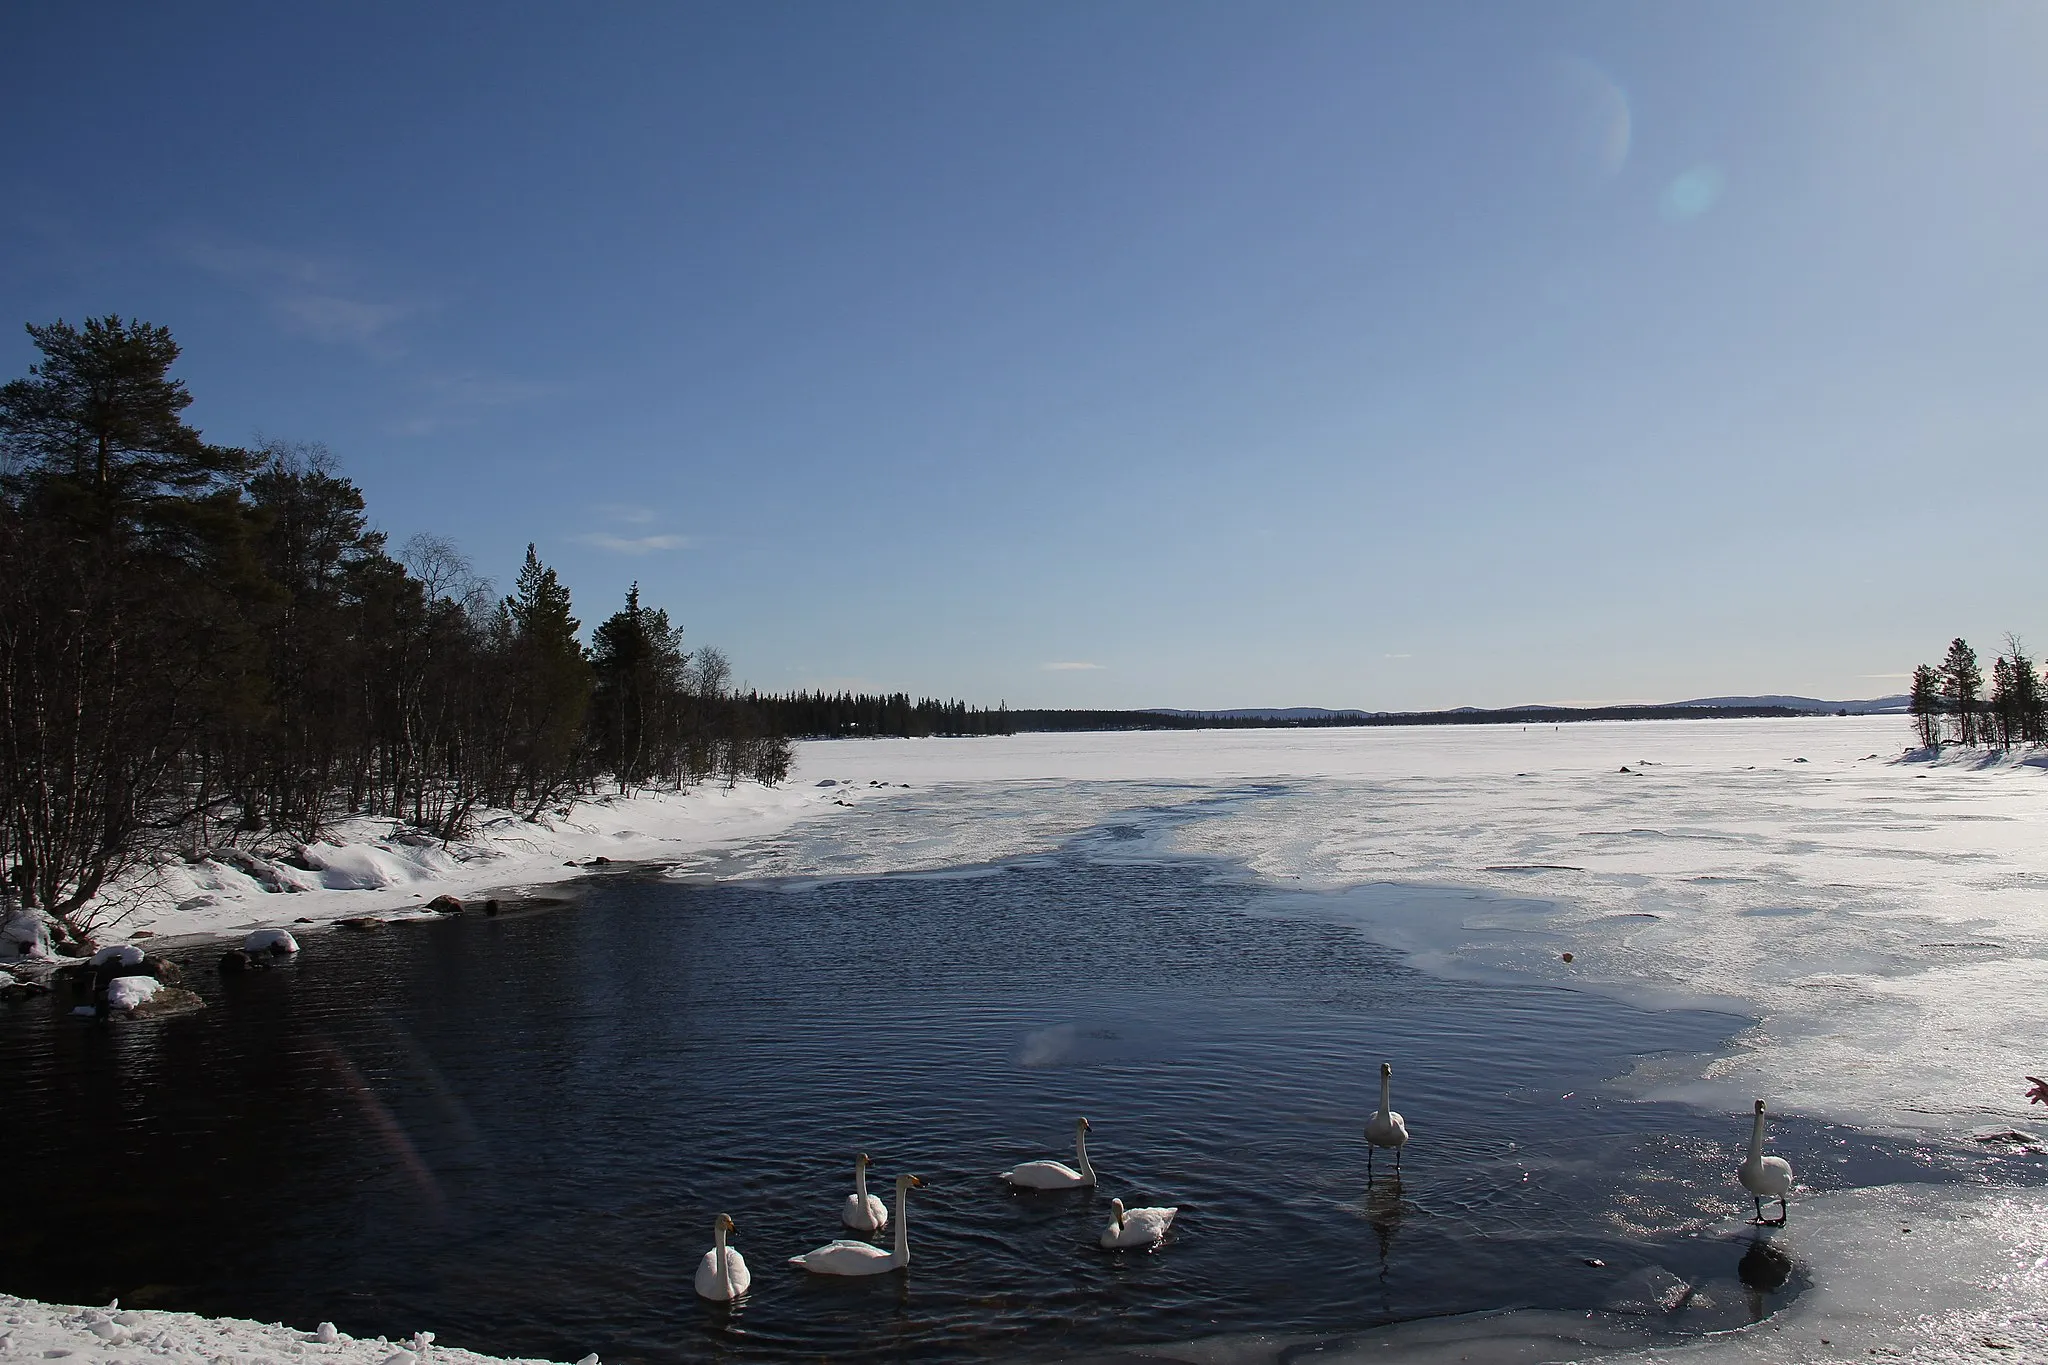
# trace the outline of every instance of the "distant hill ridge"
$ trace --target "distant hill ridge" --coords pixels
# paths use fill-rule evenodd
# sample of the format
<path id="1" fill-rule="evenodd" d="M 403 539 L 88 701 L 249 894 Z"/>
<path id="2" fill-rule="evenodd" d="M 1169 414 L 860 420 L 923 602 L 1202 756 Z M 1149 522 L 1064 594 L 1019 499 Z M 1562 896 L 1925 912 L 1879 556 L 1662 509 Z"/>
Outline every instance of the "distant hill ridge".
<path id="1" fill-rule="evenodd" d="M 1635 710 L 1663 710 L 1679 708 L 1752 711 L 1766 709 L 1823 714 L 1905 714 L 1910 699 L 1904 694 L 1864 700 L 1833 701 L 1790 695 L 1764 695 L 1703 698 L 1667 703 L 1646 703 L 1639 707 L 1577 707 L 1537 704 L 1498 708 L 1463 706 L 1431 712 L 1390 712 L 1348 708 L 1336 709 L 1319 707 L 1196 709 L 1154 707 L 1141 709 L 1143 714 L 1191 718 L 1202 717 L 1249 720 L 1312 721 L 1348 718 L 1383 718 L 1399 715 L 1480 715 L 1622 709 Z"/>

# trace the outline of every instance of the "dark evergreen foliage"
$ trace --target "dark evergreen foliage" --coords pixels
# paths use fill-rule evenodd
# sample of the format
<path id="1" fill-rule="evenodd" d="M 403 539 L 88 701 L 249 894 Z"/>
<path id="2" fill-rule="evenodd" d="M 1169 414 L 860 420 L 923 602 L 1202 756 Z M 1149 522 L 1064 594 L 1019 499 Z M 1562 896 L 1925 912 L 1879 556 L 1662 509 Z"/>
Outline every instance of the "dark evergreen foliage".
<path id="1" fill-rule="evenodd" d="M 1952 640 L 1941 665 L 1919 665 L 1913 676 L 1911 710 L 1922 747 L 1936 747 L 1945 742 L 2003 748 L 2048 742 L 2048 687 L 2017 636 L 2007 636 L 2004 653 L 1993 661 L 1990 697 L 1983 696 L 1984 677 L 1977 654 L 1962 637 Z"/>
<path id="2" fill-rule="evenodd" d="M 1008 735 L 1016 731 L 1012 714 L 1005 705 L 992 709 L 971 707 L 957 700 L 913 699 L 907 694 L 868 694 L 803 692 L 783 696 L 753 697 L 749 699 L 786 734 L 810 737 L 898 737 Z"/>
<path id="3" fill-rule="evenodd" d="M 447 543 L 419 536 L 396 558 L 369 523 L 363 497 L 322 448 L 276 444 L 256 452 L 209 444 L 182 417 L 192 398 L 169 373 L 179 351 L 166 329 L 114 317 L 28 328 L 44 358 L 0 391 L 0 866 L 16 891 L 79 934 L 91 927 L 80 911 L 112 881 L 153 857 L 246 842 L 310 842 L 342 814 L 383 815 L 444 839 L 463 832 L 481 807 L 511 807 L 533 816 L 610 783 L 622 790 L 744 777 L 783 781 L 792 758 L 772 720 L 730 690 L 730 667 L 716 650 L 683 651 L 680 631 L 630 593 L 626 610 L 599 627 L 586 657 L 568 590 L 530 547 L 512 594 L 498 603 Z"/>
<path id="4" fill-rule="evenodd" d="M 913 700 L 906 694 L 805 693 L 782 696 L 756 696 L 749 699 L 785 733 L 807 737 L 903 737 L 1001 735 L 1038 732 L 1367 727 L 1461 724 L 1556 723 L 1579 720 L 1786 717 L 1811 714 L 1784 706 L 1689 707 L 1685 706 L 1534 707 L 1485 710 L 1470 708 L 1436 712 L 1384 713 L 1342 712 L 1301 715 L 1130 710 L 973 708 L 959 701 Z"/>
<path id="5" fill-rule="evenodd" d="M 1983 681 L 1981 668 L 1974 650 L 1958 636 L 1951 643 L 1940 669 L 1943 682 L 1944 709 L 1954 720 L 1960 742 L 1965 745 L 1975 744 L 1979 737 L 1978 713 Z"/>
<path id="6" fill-rule="evenodd" d="M 1940 718 L 1944 711 L 1940 671 L 1933 666 L 1924 664 L 1918 666 L 1913 675 L 1909 706 L 1922 747 L 1931 747 L 1940 741 Z"/>

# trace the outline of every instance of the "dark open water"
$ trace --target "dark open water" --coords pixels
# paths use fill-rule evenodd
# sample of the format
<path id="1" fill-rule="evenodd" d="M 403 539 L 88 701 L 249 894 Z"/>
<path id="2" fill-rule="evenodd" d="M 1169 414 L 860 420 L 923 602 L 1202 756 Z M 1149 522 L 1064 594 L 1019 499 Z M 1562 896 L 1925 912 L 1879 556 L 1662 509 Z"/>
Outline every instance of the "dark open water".
<path id="1" fill-rule="evenodd" d="M 810 886 L 695 885 L 634 873 L 593 885 L 579 904 L 545 913 L 394 927 L 378 936 L 313 933 L 295 966 L 222 980 L 204 950 L 188 958 L 208 1011 L 152 1024 L 76 1020 L 56 1000 L 10 1006 L 0 1021 L 7 1146 L 58 1178 L 21 1178 L 0 1221 L 0 1288 L 48 1300 L 158 1306 L 395 1335 L 432 1327 L 444 1342 L 502 1354 L 630 1360 L 1045 1357 L 1229 1332 L 1336 1333 L 1409 1317 L 1515 1306 L 1588 1309 L 1630 1292 L 1626 1276 L 1657 1265 L 1704 1289 L 1666 1328 L 1725 1328 L 1772 1309 L 1804 1282 L 1796 1267 L 1780 1292 L 1745 1289 L 1736 1274 L 1749 1240 L 1706 1231 L 1739 1205 L 1732 1170 L 1742 1119 L 1599 1098 L 1597 1085 L 1641 1052 L 1713 1049 L 1743 1022 L 1720 1014 L 1643 1012 L 1568 991 L 1425 978 L 1347 926 L 1255 915 L 1262 893 L 1195 863 L 1103 863 L 1072 853 L 968 876 L 887 878 Z M 906 1169 L 931 1182 L 912 1198 L 910 1272 L 851 1283 L 808 1277 L 783 1260 L 833 1237 L 854 1151 L 873 1153 L 878 1191 Z M 1793 1122 L 1774 1138 L 1814 1185 L 1928 1175 L 1871 1138 Z M 1072 1119 L 1089 1115 L 1099 1193 L 1013 1196 L 991 1174 L 1025 1158 L 1070 1155 Z M 734 1215 L 756 1287 L 736 1313 L 699 1303 L 690 1280 L 718 1211 Z M 1386 1057 L 1414 1135 L 1401 1181 L 1368 1185 L 1362 1129 Z M 1112 1196 L 1182 1207 L 1170 1242 L 1156 1254 L 1106 1253 L 1093 1246 Z"/>

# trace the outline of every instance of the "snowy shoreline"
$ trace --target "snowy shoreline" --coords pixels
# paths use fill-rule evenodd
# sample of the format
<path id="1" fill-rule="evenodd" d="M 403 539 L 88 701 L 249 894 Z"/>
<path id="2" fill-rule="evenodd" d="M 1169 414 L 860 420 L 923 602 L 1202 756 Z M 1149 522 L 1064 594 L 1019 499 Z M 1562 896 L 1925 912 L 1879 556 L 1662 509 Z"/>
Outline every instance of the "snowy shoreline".
<path id="1" fill-rule="evenodd" d="M 431 896 L 543 890 L 628 863 L 667 864 L 681 874 L 825 879 L 959 868 L 1053 850 L 1133 806 L 1181 810 L 1134 853 L 1220 857 L 1320 914 L 1344 914 L 1427 970 L 1532 979 L 1642 998 L 1722 996 L 1760 1019 L 1730 1054 L 1699 1068 L 1645 1068 L 1616 1082 L 1621 1092 L 1719 1109 L 1752 1092 L 1769 1092 L 1774 1108 L 1962 1144 L 1973 1126 L 2027 1121 L 2014 1081 L 2048 1032 L 2048 795 L 2040 757 L 1949 753 L 1937 761 L 1903 761 L 1905 729 L 1895 717 L 1743 722 L 1589 723 L 1527 731 L 1230 731 L 803 744 L 791 784 L 586 803 L 542 826 L 494 819 L 469 843 L 427 850 L 369 825 L 339 830 L 301 891 L 274 891 L 234 867 L 201 867 L 122 926 L 164 940 L 363 915 L 422 915 Z M 1921 1359 L 2048 1358 L 2048 1325 L 2027 1304 L 2044 1289 L 2043 1192 L 2029 1187 L 1898 1186 L 1806 1198 L 1789 1234 L 1815 1287 L 1762 1327 L 1638 1358 L 1809 1359 L 1905 1348 Z M 19 1356 L 65 1349 L 96 1365 L 153 1354 L 231 1364 L 328 1353 L 351 1365 L 411 1365 L 391 1343 L 322 1343 L 276 1326 L 150 1312 L 142 1321 L 159 1336 L 116 1347 L 86 1311 L 0 1298 L 4 1348 Z M 1392 883 L 1442 889 L 1429 914 L 1393 919 L 1363 890 Z M 1459 887 L 1506 893 L 1544 911 L 1512 922 L 1458 909 Z M 1949 1239 L 1910 1242 L 1945 1258 L 1936 1277 L 1885 1228 L 1910 1213 L 1915 1228 L 1948 1227 Z M 455 1365 L 491 1359 L 429 1346 Z"/>
<path id="2" fill-rule="evenodd" d="M 515 896 L 561 886 L 612 865 L 710 861 L 724 848 L 777 835 L 795 822 L 856 804 L 867 789 L 787 785 L 775 788 L 743 783 L 581 800 L 565 812 L 549 812 L 538 822 L 507 812 L 484 812 L 474 836 L 449 842 L 410 834 L 398 821 L 363 817 L 337 822 L 322 839 L 280 858 L 225 848 L 195 862 L 167 861 L 113 888 L 104 899 L 114 917 L 94 934 L 99 946 L 156 939 L 172 943 L 241 936 L 249 930 L 329 925 L 348 917 L 433 917 L 428 902 L 440 895 L 468 901 L 495 895 Z"/>

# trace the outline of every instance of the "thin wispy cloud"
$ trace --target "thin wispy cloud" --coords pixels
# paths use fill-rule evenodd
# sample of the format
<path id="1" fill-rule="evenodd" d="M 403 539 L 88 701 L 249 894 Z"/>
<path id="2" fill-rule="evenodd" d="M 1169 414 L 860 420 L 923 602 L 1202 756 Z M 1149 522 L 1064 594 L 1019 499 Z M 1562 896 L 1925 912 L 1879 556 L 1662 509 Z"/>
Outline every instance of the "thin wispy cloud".
<path id="1" fill-rule="evenodd" d="M 588 532 L 572 538 L 579 543 L 612 552 L 629 555 L 642 555 L 685 548 L 690 542 L 687 537 L 675 534 L 657 534 L 642 536 L 623 536 L 607 532 Z"/>
<path id="2" fill-rule="evenodd" d="M 1082 661 L 1055 661 L 1042 664 L 1041 668 L 1046 671 L 1095 671 L 1104 669 L 1106 666 L 1098 663 Z"/>
<path id="3" fill-rule="evenodd" d="M 288 321 L 293 328 L 319 341 L 340 344 L 369 345 L 408 311 L 399 305 L 372 303 L 329 295 L 305 293 L 282 295 L 272 300 L 273 305 Z"/>
<path id="4" fill-rule="evenodd" d="M 260 299 L 287 331 L 329 344 L 348 345 L 385 359 L 402 352 L 391 333 L 399 322 L 422 309 L 419 304 L 372 297 L 355 279 L 356 272 L 334 258 L 293 252 L 255 244 L 203 239 L 174 243 L 173 256 Z"/>
<path id="5" fill-rule="evenodd" d="M 428 373 L 417 376 L 410 385 L 418 409 L 387 424 L 387 429 L 398 435 L 419 436 L 474 424 L 484 413 L 532 402 L 562 392 L 565 386 L 553 382 L 525 380 L 473 371 L 450 373 Z"/>

